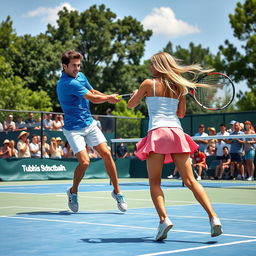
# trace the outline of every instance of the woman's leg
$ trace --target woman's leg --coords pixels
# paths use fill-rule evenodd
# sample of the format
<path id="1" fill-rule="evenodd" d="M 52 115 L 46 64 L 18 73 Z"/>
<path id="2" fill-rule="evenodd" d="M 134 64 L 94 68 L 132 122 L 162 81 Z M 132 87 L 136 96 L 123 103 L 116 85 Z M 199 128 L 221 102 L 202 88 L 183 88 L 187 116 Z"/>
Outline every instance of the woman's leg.
<path id="1" fill-rule="evenodd" d="M 151 197 L 157 211 L 160 219 L 160 223 L 162 223 L 167 216 L 166 210 L 165 208 L 164 195 L 162 190 L 160 186 L 161 184 L 161 180 L 162 170 L 164 159 L 165 156 L 161 154 L 152 153 L 148 156 L 147 161 L 147 168 L 149 179 Z"/>
<path id="2" fill-rule="evenodd" d="M 213 216 L 217 216 L 213 209 L 210 201 L 206 192 L 202 186 L 196 181 L 193 174 L 191 165 L 188 153 L 182 153 L 180 154 L 172 154 L 172 157 L 178 169 L 184 183 L 193 193 L 198 202 L 201 204 L 206 211 L 208 215 L 210 220 L 211 220 Z"/>

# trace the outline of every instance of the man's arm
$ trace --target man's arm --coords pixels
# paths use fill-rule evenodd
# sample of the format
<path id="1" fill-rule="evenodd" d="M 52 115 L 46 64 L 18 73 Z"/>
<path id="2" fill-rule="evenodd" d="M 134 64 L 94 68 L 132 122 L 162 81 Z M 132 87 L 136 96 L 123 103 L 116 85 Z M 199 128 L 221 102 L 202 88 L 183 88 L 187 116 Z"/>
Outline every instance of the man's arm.
<path id="1" fill-rule="evenodd" d="M 93 94 L 105 96 L 107 95 L 97 90 L 93 89 L 90 90 Z"/>
<path id="2" fill-rule="evenodd" d="M 119 95 L 117 94 L 108 95 L 106 94 L 100 94 L 92 92 L 95 90 L 89 90 L 84 96 L 84 98 L 89 100 L 90 102 L 98 104 L 106 102 L 113 104 L 114 104 L 120 101 L 117 97 Z"/>

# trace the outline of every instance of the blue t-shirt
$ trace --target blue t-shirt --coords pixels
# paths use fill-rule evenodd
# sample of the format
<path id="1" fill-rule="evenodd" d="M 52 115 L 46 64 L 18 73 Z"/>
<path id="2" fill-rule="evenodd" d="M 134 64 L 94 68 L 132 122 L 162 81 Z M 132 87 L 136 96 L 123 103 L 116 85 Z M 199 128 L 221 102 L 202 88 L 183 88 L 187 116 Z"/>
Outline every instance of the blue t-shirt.
<path id="1" fill-rule="evenodd" d="M 243 151 L 243 144 L 237 141 L 238 140 L 233 140 L 231 143 L 230 152 L 228 153 L 242 153 Z M 233 131 L 235 132 L 231 132 L 230 135 L 244 135 L 244 132 L 241 131 L 237 132 Z M 243 140 L 245 139 L 240 139 Z"/>
<path id="2" fill-rule="evenodd" d="M 90 111 L 89 101 L 83 97 L 92 89 L 93 89 L 86 77 L 83 73 L 79 72 L 75 78 L 69 76 L 63 71 L 60 79 L 57 84 L 57 93 L 60 104 L 64 113 L 64 128 L 67 130 L 78 130 L 88 126 L 93 122 L 93 118 Z"/>
<path id="3" fill-rule="evenodd" d="M 205 154 L 207 147 L 207 143 L 197 143 L 199 146 L 199 150 L 200 152 L 204 152 Z M 208 134 L 204 132 L 202 133 L 198 133 L 200 132 L 197 133 L 193 136 L 197 136 L 208 137 Z"/>

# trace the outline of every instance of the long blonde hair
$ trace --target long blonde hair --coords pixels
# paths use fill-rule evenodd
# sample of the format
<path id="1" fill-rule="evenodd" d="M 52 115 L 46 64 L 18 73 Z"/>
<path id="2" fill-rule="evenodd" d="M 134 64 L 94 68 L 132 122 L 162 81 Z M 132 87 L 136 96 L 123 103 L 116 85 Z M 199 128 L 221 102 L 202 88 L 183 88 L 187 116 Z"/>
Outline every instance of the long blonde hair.
<path id="1" fill-rule="evenodd" d="M 168 53 L 164 52 L 161 52 L 156 54 L 151 57 L 151 61 L 152 67 L 159 73 L 162 83 L 166 86 L 166 90 L 168 87 L 174 94 L 178 93 L 183 95 L 188 93 L 188 88 L 195 88 L 196 86 L 195 81 L 199 74 L 207 73 L 212 71 L 212 69 L 203 69 L 200 65 L 196 64 L 184 66 L 179 65 L 177 59 L 176 59 Z M 183 73 L 189 73 L 193 75 L 193 79 L 194 80 L 190 81 L 182 76 Z M 207 85 L 203 85 L 197 84 L 197 86 L 202 86 L 207 87 Z"/>

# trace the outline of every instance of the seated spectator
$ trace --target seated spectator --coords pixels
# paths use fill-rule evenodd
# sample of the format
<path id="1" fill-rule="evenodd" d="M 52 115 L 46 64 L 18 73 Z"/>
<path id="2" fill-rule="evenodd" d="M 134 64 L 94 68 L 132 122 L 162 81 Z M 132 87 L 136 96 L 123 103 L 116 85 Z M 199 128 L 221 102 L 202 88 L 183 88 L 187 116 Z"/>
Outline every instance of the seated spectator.
<path id="1" fill-rule="evenodd" d="M 96 121 L 97 125 L 97 127 L 101 130 L 102 130 L 102 126 L 98 116 L 96 115 L 94 116 L 93 116 Z"/>
<path id="2" fill-rule="evenodd" d="M 17 158 L 18 156 L 18 151 L 15 147 L 15 141 L 14 140 L 10 140 L 10 144 L 9 145 L 11 153 L 11 158 Z"/>
<path id="3" fill-rule="evenodd" d="M 237 179 L 244 179 L 244 168 L 242 156 L 243 152 L 243 147 L 244 141 L 239 138 L 235 139 L 230 139 L 225 141 L 230 144 L 231 165 L 230 170 L 231 174 L 230 179 L 234 179 L 235 177 L 235 169 L 237 169 L 238 175 L 237 174 Z M 241 127 L 239 122 L 235 122 L 234 127 L 234 131 L 229 134 L 232 135 L 242 135 L 245 133 L 241 131 L 240 132 Z"/>
<path id="4" fill-rule="evenodd" d="M 91 147 L 87 145 L 86 147 L 89 158 L 99 158 L 99 157 L 96 151 L 91 148 Z"/>
<path id="5" fill-rule="evenodd" d="M 116 154 L 117 158 L 124 158 L 128 156 L 128 150 L 124 143 L 123 142 L 119 144 L 116 149 Z"/>
<path id="6" fill-rule="evenodd" d="M 254 180 L 254 176 L 255 166 L 254 167 L 255 152 L 256 138 L 247 138 L 249 139 L 245 139 L 244 144 L 245 155 L 244 156 L 246 170 L 248 174 L 248 176 L 247 180 L 251 181 Z M 255 134 L 255 131 L 253 126 L 251 122 L 249 121 L 245 121 L 245 134 Z"/>
<path id="7" fill-rule="evenodd" d="M 201 153 L 198 149 L 192 156 L 193 164 L 193 168 L 197 170 L 197 174 L 198 174 L 197 180 L 201 180 L 202 178 L 202 174 L 203 168 L 206 168 L 206 156 L 202 151 Z"/>
<path id="8" fill-rule="evenodd" d="M 44 129 L 48 130 L 52 130 L 53 126 L 52 115 L 51 113 L 48 113 L 43 121 L 43 123 Z"/>
<path id="9" fill-rule="evenodd" d="M 204 140 L 198 139 L 200 140 L 195 140 L 195 141 L 199 146 L 199 150 L 200 152 L 204 152 L 205 154 L 208 142 L 208 140 Z M 197 136 L 206 137 L 209 135 L 206 133 L 205 132 L 205 128 L 204 124 L 200 124 L 199 126 L 199 130 L 198 133 L 197 133 L 193 136 Z"/>
<path id="10" fill-rule="evenodd" d="M 34 130 L 35 129 L 36 130 L 40 130 L 41 128 L 41 120 L 42 120 L 40 116 L 39 116 L 35 124 Z"/>
<path id="11" fill-rule="evenodd" d="M 15 124 L 16 126 L 16 131 L 28 130 L 27 129 L 26 124 L 23 120 L 22 116 L 18 116 L 17 121 Z"/>
<path id="12" fill-rule="evenodd" d="M 206 151 L 205 155 L 208 156 L 214 156 L 216 151 L 215 147 L 211 146 L 213 145 L 208 145 Z"/>
<path id="13" fill-rule="evenodd" d="M 23 131 L 19 134 L 18 138 L 19 140 L 17 144 L 18 154 L 18 158 L 28 158 L 32 155 L 30 155 L 29 144 L 29 138 L 28 140 L 29 133 L 25 131 Z"/>
<path id="14" fill-rule="evenodd" d="M 114 128 L 115 124 L 115 121 L 113 117 L 106 117 L 105 126 L 105 133 L 112 133 L 114 131 L 115 127 Z M 111 116 L 111 112 L 112 112 L 111 108 L 108 108 L 106 111 L 106 116 Z"/>
<path id="15" fill-rule="evenodd" d="M 234 131 L 234 124 L 237 122 L 234 120 L 233 119 L 230 123 L 230 127 L 227 131 L 229 134 Z"/>
<path id="16" fill-rule="evenodd" d="M 26 125 L 28 130 L 33 130 L 36 126 L 37 121 L 34 119 L 34 115 L 31 111 L 29 114 L 28 112 L 28 118 L 29 119 L 25 120 Z"/>
<path id="17" fill-rule="evenodd" d="M 47 142 L 47 136 L 45 135 L 43 135 L 42 146 L 43 158 L 49 158 L 50 150 L 50 146 Z"/>
<path id="18" fill-rule="evenodd" d="M 223 147 L 226 146 L 227 146 L 229 151 L 230 151 L 230 144 L 228 144 L 222 139 L 218 139 L 216 145 L 216 156 L 217 160 L 220 160 L 223 154 Z M 226 131 L 226 127 L 225 124 L 220 124 L 220 131 L 216 134 L 218 135 L 227 136 L 230 134 Z"/>
<path id="19" fill-rule="evenodd" d="M 66 158 L 74 158 L 75 156 L 67 140 L 64 145 L 63 152 L 63 157 Z"/>
<path id="20" fill-rule="evenodd" d="M 53 130 L 58 131 L 62 131 L 63 123 L 63 116 L 58 114 L 57 113 L 54 117 L 53 124 Z"/>
<path id="21" fill-rule="evenodd" d="M 218 139 L 211 139 L 209 138 L 207 146 L 208 145 L 209 145 L 213 147 L 215 151 L 217 140 Z M 209 132 L 209 136 L 214 136 L 216 135 L 216 131 L 214 127 L 209 127 L 208 130 Z"/>
<path id="22" fill-rule="evenodd" d="M 177 167 L 175 165 L 175 168 L 173 174 L 171 174 L 168 176 L 166 177 L 169 179 L 178 179 L 179 176 Z"/>
<path id="23" fill-rule="evenodd" d="M 0 121 L 0 132 L 3 132 L 4 130 L 3 125 Z"/>
<path id="24" fill-rule="evenodd" d="M 11 158 L 11 150 L 9 146 L 10 142 L 8 139 L 5 139 L 3 143 L 3 147 L 0 148 L 0 158 Z"/>
<path id="25" fill-rule="evenodd" d="M 231 161 L 231 157 L 229 153 L 228 148 L 229 147 L 225 146 L 223 148 L 223 154 L 221 159 L 220 160 L 220 164 L 216 166 L 215 173 L 215 177 L 216 181 L 218 178 L 219 180 L 223 178 L 223 176 L 225 169 L 229 168 L 230 166 Z"/>
<path id="26" fill-rule="evenodd" d="M 9 114 L 11 115 L 8 115 L 8 117 L 6 121 L 4 121 L 4 131 L 15 131 L 16 129 L 15 122 L 13 120 L 13 115 Z"/>
<path id="27" fill-rule="evenodd" d="M 32 138 L 32 140 L 29 146 L 30 150 L 31 158 L 40 158 L 41 156 L 41 144 L 38 140 L 38 135 L 33 135 Z"/>
<path id="28" fill-rule="evenodd" d="M 63 151 L 61 146 L 60 145 L 62 141 L 60 137 L 54 138 L 55 137 L 51 138 L 50 148 L 50 152 L 51 158 L 57 158 L 61 159 L 63 155 Z"/>

